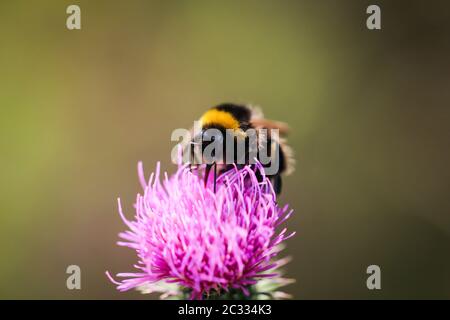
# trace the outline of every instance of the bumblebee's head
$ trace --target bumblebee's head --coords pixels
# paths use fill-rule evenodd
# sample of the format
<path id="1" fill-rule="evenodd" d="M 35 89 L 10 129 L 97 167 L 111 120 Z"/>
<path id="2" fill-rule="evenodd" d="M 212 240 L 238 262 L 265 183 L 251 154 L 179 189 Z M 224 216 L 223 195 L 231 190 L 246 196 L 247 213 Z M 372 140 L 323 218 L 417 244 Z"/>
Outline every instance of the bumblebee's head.
<path id="1" fill-rule="evenodd" d="M 204 113 L 200 119 L 202 129 L 215 128 L 222 130 L 231 130 L 238 135 L 244 133 L 245 135 L 245 130 L 248 128 L 251 115 L 250 109 L 245 106 L 226 103 L 213 107 Z"/>
<path id="2" fill-rule="evenodd" d="M 204 113 L 200 119 L 201 131 L 200 136 L 202 143 L 202 148 L 203 150 L 214 141 L 218 144 L 222 144 L 225 149 L 226 140 L 234 137 L 243 139 L 246 136 L 245 131 L 249 128 L 250 110 L 244 106 L 226 103 L 228 104 L 223 104 L 213 107 Z"/>

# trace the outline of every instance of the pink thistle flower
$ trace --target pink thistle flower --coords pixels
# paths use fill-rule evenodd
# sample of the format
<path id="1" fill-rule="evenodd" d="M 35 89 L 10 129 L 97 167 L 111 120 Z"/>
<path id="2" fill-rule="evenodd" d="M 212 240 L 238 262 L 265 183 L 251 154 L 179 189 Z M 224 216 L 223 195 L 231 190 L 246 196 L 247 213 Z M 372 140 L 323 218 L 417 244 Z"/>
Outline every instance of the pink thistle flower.
<path id="1" fill-rule="evenodd" d="M 161 184 L 159 163 L 147 182 L 144 176 L 142 163 L 138 163 L 138 173 L 144 192 L 137 195 L 134 221 L 128 221 L 123 214 L 119 198 L 119 213 L 129 230 L 119 234 L 122 239 L 118 244 L 136 250 L 139 260 L 136 266 L 139 272 L 129 273 L 120 273 L 116 276 L 125 278 L 119 283 L 107 274 L 120 291 L 145 287 L 146 292 L 162 291 L 169 295 L 181 292 L 173 289 L 175 284 L 194 299 L 206 298 L 211 295 L 219 295 L 236 289 L 248 296 L 252 287 L 260 280 L 279 276 L 272 271 L 284 260 L 273 261 L 281 249 L 280 243 L 295 234 L 287 234 L 286 227 L 277 233 L 276 229 L 292 214 L 287 205 L 279 208 L 270 180 L 265 177 L 263 168 L 259 164 L 252 168 L 247 166 L 242 169 L 235 169 L 219 176 L 214 193 L 211 181 L 205 186 L 204 182 L 197 172 L 191 172 L 187 166 L 180 166 L 175 174 L 169 178 L 166 172 Z"/>

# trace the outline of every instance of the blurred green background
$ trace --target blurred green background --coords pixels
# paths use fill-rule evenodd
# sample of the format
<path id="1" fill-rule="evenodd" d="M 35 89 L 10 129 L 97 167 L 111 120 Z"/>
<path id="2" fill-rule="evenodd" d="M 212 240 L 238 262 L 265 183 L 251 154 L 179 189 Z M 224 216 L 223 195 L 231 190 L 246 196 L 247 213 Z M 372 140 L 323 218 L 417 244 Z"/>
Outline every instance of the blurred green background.
<path id="1" fill-rule="evenodd" d="M 207 107 L 223 102 L 249 102 L 261 105 L 267 117 L 288 122 L 293 129 L 289 140 L 296 153 L 297 171 L 286 179 L 282 200 L 296 210 L 288 225 L 298 235 L 288 242 L 287 253 L 293 257 L 286 274 L 298 281 L 285 289 L 297 299 L 326 298 L 450 298 L 450 150 L 450 75 L 450 5 L 445 1 L 239 1 L 9 1 L 0 2 L 0 176 L 0 298 L 114 298 L 149 298 L 136 292 L 118 293 L 103 273 L 131 271 L 136 258 L 132 250 L 116 246 L 117 233 L 125 229 L 117 213 L 116 198 L 120 195 L 129 218 L 133 215 L 132 205 L 139 188 L 135 164 L 141 159 L 148 173 L 160 159 L 164 168 L 172 173 L 170 134 L 174 128 L 189 127 Z M 368 31 L 365 25 L 367 5 L 375 3 L 382 7 L 382 31 Z M 375 263 L 382 269 L 382 291 L 369 291 L 366 287 L 366 268 Z M 66 266 L 78 264 L 82 271 L 82 289 L 70 291 L 66 289 Z M 67 5 L 78 4 L 82 12 L 82 30 L 66 30 Z"/>

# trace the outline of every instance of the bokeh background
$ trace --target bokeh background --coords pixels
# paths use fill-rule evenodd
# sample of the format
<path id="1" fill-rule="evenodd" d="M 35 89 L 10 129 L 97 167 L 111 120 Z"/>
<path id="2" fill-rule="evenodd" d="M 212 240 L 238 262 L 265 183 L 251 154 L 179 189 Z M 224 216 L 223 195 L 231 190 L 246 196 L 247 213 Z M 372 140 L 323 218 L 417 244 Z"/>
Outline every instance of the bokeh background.
<path id="1" fill-rule="evenodd" d="M 288 242 L 287 253 L 293 257 L 286 274 L 298 281 L 285 289 L 297 299 L 450 298 L 450 153 L 449 149 L 450 133 L 450 49 L 450 6 L 447 1 L 238 1 L 8 1 L 0 3 L 0 298 L 123 299 L 151 297 L 134 292 L 118 293 L 104 275 L 106 269 L 113 273 L 130 271 L 136 258 L 131 250 L 116 246 L 117 233 L 125 229 L 117 213 L 116 198 L 121 197 L 128 216 L 133 216 L 132 205 L 139 188 L 135 165 L 141 159 L 149 173 L 158 160 L 172 173 L 170 134 L 174 128 L 189 127 L 207 107 L 225 101 L 261 104 L 267 117 L 288 122 L 293 129 L 289 139 L 296 153 L 297 171 L 286 179 L 281 202 L 288 203 L 296 210 L 288 226 L 298 234 Z M 382 31 L 366 30 L 366 6 L 375 3 L 382 7 Z M 66 30 L 66 6 L 78 3 L 82 12 L 82 31 Z M 382 291 L 369 291 L 366 287 L 366 268 L 375 263 L 382 269 Z M 66 290 L 66 266 L 78 264 L 82 271 L 82 290 Z"/>

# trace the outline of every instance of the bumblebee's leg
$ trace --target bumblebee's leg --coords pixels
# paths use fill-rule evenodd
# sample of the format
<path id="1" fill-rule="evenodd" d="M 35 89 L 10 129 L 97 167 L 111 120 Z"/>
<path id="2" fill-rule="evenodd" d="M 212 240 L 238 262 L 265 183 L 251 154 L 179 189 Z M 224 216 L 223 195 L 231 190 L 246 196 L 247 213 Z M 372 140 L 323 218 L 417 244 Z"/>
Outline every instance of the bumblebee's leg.
<path id="1" fill-rule="evenodd" d="M 216 192 L 216 188 L 217 172 L 217 163 L 215 162 L 212 164 L 206 164 L 205 170 L 204 183 L 206 187 L 207 185 L 207 184 L 210 172 L 212 167 L 214 166 L 214 174 L 213 179 L 214 177 L 214 183 L 213 187 L 214 193 Z"/>
<path id="2" fill-rule="evenodd" d="M 215 161 L 213 165 L 214 165 L 214 193 L 216 193 L 216 188 L 217 172 L 217 164 Z"/>
<path id="3" fill-rule="evenodd" d="M 192 143 L 189 147 L 189 161 L 188 168 L 189 166 L 189 171 L 192 172 Z M 184 150 L 183 151 L 184 153 Z M 183 158 L 184 160 L 184 157 Z"/>
<path id="4" fill-rule="evenodd" d="M 255 165 L 252 165 L 251 167 L 254 172 L 258 182 L 260 183 L 263 182 L 263 176 L 260 170 L 259 171 Z"/>
<path id="5" fill-rule="evenodd" d="M 193 146 L 192 142 L 184 149 L 187 149 L 182 151 L 184 152 L 188 152 L 189 160 L 188 158 L 188 163 L 189 171 L 193 172 L 192 171 L 192 166 L 193 160 L 192 162 L 193 154 Z M 184 156 L 183 159 L 184 161 Z"/>
<path id="6" fill-rule="evenodd" d="M 206 164 L 205 170 L 204 181 L 205 186 L 207 186 L 207 184 L 210 172 L 212 165 L 213 164 Z"/>
<path id="7" fill-rule="evenodd" d="M 274 190 L 277 195 L 281 193 L 282 189 L 282 179 L 280 174 L 278 174 L 274 176 L 273 175 L 272 182 Z"/>

